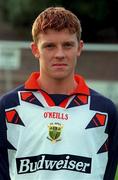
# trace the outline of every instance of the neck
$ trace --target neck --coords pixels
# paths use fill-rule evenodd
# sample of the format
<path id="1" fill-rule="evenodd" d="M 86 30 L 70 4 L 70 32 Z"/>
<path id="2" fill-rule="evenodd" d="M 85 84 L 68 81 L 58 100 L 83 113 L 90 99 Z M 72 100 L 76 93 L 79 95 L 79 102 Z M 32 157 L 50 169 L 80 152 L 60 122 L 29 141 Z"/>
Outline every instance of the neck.
<path id="1" fill-rule="evenodd" d="M 42 90 L 43 90 L 50 94 L 67 94 L 67 95 L 74 91 L 75 90 L 77 86 L 77 82 L 75 81 L 74 77 L 70 79 L 71 78 L 60 80 L 62 79 L 49 79 L 51 78 L 46 79 L 39 77 L 38 81 Z"/>

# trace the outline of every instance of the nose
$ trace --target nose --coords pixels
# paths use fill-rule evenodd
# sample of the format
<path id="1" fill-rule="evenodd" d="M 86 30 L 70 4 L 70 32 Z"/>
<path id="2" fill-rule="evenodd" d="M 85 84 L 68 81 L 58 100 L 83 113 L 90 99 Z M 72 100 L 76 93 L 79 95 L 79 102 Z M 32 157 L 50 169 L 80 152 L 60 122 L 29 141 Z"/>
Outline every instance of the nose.
<path id="1" fill-rule="evenodd" d="M 65 57 L 65 53 L 63 48 L 62 47 L 58 47 L 55 54 L 55 57 L 59 59 L 64 59 Z"/>

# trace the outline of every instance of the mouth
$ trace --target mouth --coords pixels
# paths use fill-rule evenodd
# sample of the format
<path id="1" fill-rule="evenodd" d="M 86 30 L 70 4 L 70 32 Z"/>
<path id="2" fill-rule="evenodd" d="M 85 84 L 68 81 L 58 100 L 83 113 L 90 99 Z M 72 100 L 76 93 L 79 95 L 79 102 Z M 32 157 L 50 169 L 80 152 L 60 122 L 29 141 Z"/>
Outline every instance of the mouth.
<path id="1" fill-rule="evenodd" d="M 63 67 L 67 66 L 67 64 L 61 63 L 62 64 L 58 63 L 56 63 L 51 66 L 56 67 Z"/>

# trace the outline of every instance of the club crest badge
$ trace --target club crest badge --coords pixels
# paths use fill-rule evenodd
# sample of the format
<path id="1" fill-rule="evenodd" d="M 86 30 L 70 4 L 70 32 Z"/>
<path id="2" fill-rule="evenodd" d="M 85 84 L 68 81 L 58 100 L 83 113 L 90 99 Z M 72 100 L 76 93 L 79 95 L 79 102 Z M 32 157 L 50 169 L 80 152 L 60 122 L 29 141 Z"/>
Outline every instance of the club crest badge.
<path id="1" fill-rule="evenodd" d="M 56 143 L 56 142 L 61 140 L 61 136 L 60 138 L 62 130 L 63 127 L 64 126 L 59 123 L 50 123 L 48 126 L 48 130 L 49 136 L 47 137 L 52 143 Z"/>

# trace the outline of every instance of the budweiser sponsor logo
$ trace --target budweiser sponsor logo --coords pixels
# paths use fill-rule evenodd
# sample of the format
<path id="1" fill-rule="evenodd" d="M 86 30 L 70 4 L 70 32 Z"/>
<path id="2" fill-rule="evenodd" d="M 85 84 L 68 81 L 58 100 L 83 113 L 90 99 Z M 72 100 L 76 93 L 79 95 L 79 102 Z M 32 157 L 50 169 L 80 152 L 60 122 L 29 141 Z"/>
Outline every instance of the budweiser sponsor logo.
<path id="1" fill-rule="evenodd" d="M 32 173 L 41 170 L 49 170 L 53 171 L 64 170 L 74 171 L 83 173 L 87 173 L 90 174 L 91 172 L 91 158 L 78 156 L 72 155 L 62 154 L 64 155 L 56 155 L 42 154 L 42 155 L 30 157 L 18 158 L 16 159 L 17 169 L 17 173 L 19 174 Z"/>

